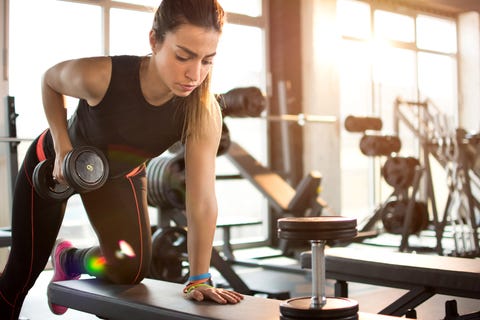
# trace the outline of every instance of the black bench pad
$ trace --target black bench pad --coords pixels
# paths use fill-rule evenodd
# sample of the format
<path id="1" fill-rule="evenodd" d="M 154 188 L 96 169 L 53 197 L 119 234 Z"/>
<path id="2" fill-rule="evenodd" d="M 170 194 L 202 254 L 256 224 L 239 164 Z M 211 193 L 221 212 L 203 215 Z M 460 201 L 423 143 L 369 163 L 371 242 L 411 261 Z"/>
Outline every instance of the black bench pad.
<path id="1" fill-rule="evenodd" d="M 156 280 L 146 279 L 139 285 L 115 285 L 103 282 L 95 279 L 78 280 L 57 282 L 49 284 L 48 291 L 48 297 L 51 302 L 85 312 L 97 315 L 104 318 L 119 320 L 129 320 L 133 319 L 152 320 L 166 319 L 171 320 L 207 319 L 228 320 L 252 320 L 256 319 L 269 320 L 279 320 L 279 305 L 281 301 L 250 296 L 246 296 L 243 302 L 233 305 L 219 305 L 212 302 L 205 302 L 199 303 L 188 300 L 182 294 L 183 285 Z M 359 320 L 380 320 L 397 319 L 391 317 L 359 312 Z"/>
<path id="2" fill-rule="evenodd" d="M 421 287 L 427 288 L 430 292 L 469 298 L 480 298 L 480 260 L 476 259 L 430 255 L 392 252 L 353 248 L 338 247 L 325 249 L 326 265 L 326 278 L 406 289 L 411 289 Z M 311 268 L 311 252 L 304 252 L 301 257 L 301 268 Z"/>

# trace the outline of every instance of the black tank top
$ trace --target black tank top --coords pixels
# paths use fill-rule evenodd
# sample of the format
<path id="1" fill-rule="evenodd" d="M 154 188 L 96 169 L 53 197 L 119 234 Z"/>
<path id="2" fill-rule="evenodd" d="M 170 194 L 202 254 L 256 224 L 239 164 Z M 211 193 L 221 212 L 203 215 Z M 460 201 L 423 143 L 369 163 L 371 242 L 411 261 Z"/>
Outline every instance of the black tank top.
<path id="1" fill-rule="evenodd" d="M 181 98 L 176 97 L 161 106 L 153 106 L 146 101 L 141 91 L 139 73 L 141 58 L 136 56 L 113 56 L 112 61 L 112 71 L 110 84 L 102 101 L 96 106 L 91 108 L 85 100 L 80 99 L 76 112 L 69 120 L 69 135 L 73 146 L 88 145 L 95 146 L 104 151 L 109 161 L 110 176 L 113 177 L 128 173 L 133 169 L 147 160 L 161 154 L 173 144 L 181 139 L 185 115 L 185 109 Z"/>

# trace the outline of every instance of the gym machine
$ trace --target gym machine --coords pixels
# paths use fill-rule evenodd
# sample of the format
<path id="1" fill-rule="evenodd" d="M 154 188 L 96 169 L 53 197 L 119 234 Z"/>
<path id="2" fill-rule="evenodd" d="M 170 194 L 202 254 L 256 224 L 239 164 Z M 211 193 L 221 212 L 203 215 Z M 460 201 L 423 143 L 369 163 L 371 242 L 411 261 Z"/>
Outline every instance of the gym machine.
<path id="1" fill-rule="evenodd" d="M 476 257 L 480 255 L 478 228 L 480 217 L 478 195 L 480 188 L 478 171 L 480 154 L 478 135 L 472 135 L 459 128 L 455 129 L 446 116 L 428 99 L 423 102 L 417 102 L 407 101 L 397 98 L 394 107 L 394 130 L 398 134 L 401 126 L 410 130 L 418 139 L 421 152 L 422 165 L 425 173 L 425 191 L 427 202 L 432 211 L 434 228 L 437 242 L 436 251 L 440 254 L 445 254 L 442 243 L 448 225 L 454 242 L 454 250 L 448 255 L 467 257 Z M 430 163 L 432 157 L 445 169 L 447 176 L 447 184 L 449 192 L 442 218 L 438 215 Z"/>
<path id="2" fill-rule="evenodd" d="M 392 195 L 380 206 L 362 230 L 373 228 L 378 220 L 382 220 L 384 228 L 387 232 L 403 235 L 399 247 L 400 251 L 411 249 L 407 241 L 411 234 L 417 234 L 432 224 L 436 240 L 434 251 L 441 255 L 446 254 L 465 257 L 477 257 L 480 253 L 479 246 L 478 225 L 480 221 L 480 204 L 478 198 L 480 187 L 479 134 L 470 134 L 460 128 L 454 129 L 447 117 L 429 100 L 422 102 L 405 101 L 397 97 L 394 106 L 394 136 L 385 136 L 371 134 L 371 130 L 378 131 L 382 127 L 380 118 L 348 116 L 345 121 L 345 128 L 351 132 L 364 132 L 360 144 L 360 149 L 366 156 L 386 156 L 387 158 L 382 168 L 382 175 L 387 183 L 394 188 Z M 443 215 L 438 214 L 431 169 L 431 159 L 435 159 L 445 171 L 447 178 L 448 196 Z M 419 158 L 397 156 L 402 144 L 398 138 L 400 128 L 407 128 L 418 141 Z M 450 252 L 445 252 L 442 241 L 450 233 L 454 243 L 454 249 Z M 410 193 L 404 193 L 407 188 L 413 189 Z M 392 197 L 396 198 L 393 202 Z"/>
<path id="3" fill-rule="evenodd" d="M 386 157 L 381 170 L 382 177 L 393 189 L 392 193 L 377 207 L 372 216 L 362 227 L 361 232 L 373 231 L 380 220 L 383 225 L 383 229 L 389 233 L 402 235 L 402 239 L 399 246 L 401 251 L 407 250 L 407 239 L 412 234 L 417 234 L 426 228 L 428 224 L 428 211 L 425 203 L 417 200 L 417 196 L 423 171 L 417 158 L 411 157 L 403 157 L 398 155 L 402 145 L 398 135 L 384 135 L 380 133 L 383 125 L 381 118 L 367 117 L 358 117 L 350 115 L 345 120 L 346 131 L 363 134 L 359 144 L 361 152 L 365 155 L 371 157 Z"/>

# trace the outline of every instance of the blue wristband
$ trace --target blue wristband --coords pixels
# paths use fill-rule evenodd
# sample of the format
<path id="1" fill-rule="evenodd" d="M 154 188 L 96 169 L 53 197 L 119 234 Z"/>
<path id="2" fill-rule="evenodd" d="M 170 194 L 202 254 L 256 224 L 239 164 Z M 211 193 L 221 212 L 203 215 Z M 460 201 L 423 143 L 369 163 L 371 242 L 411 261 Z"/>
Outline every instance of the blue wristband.
<path id="1" fill-rule="evenodd" d="M 190 276 L 188 280 L 189 282 L 194 281 L 205 279 L 209 279 L 211 276 L 211 274 L 209 273 L 206 273 L 197 275 L 193 276 Z"/>

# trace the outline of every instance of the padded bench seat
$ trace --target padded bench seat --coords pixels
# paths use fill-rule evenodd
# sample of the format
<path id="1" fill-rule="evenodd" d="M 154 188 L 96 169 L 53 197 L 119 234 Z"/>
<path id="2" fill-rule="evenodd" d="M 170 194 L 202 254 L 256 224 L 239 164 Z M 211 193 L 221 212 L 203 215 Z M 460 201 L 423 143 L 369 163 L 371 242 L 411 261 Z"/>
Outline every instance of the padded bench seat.
<path id="1" fill-rule="evenodd" d="M 248 296 L 240 303 L 233 305 L 219 305 L 212 302 L 205 302 L 199 303 L 188 300 L 182 294 L 183 285 L 179 284 L 150 279 L 145 279 L 140 285 L 113 285 L 94 279 L 75 280 L 50 283 L 48 289 L 48 296 L 51 302 L 57 304 L 105 318 L 120 320 L 140 319 L 145 320 L 185 320 L 206 319 L 229 320 L 243 320 L 247 319 L 278 320 L 280 315 L 279 308 L 280 300 L 267 299 L 258 297 Z M 359 312 L 359 320 L 387 320 L 396 318 Z"/>
<path id="2" fill-rule="evenodd" d="M 348 289 L 345 285 L 347 281 L 411 290 L 379 313 L 400 316 L 436 294 L 442 294 L 454 296 L 480 299 L 480 259 L 475 259 L 394 252 L 343 247 L 325 249 L 326 278 L 337 280 L 335 295 L 348 297 Z M 311 268 L 311 252 L 303 252 L 300 263 L 302 268 Z"/>

